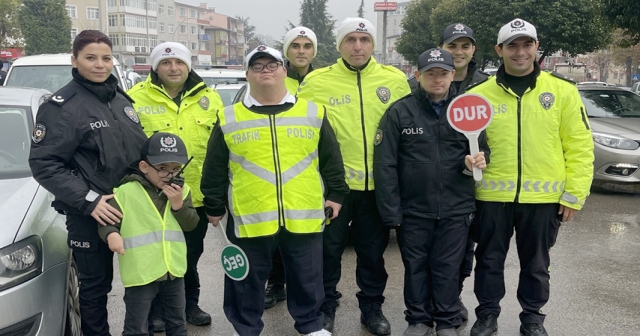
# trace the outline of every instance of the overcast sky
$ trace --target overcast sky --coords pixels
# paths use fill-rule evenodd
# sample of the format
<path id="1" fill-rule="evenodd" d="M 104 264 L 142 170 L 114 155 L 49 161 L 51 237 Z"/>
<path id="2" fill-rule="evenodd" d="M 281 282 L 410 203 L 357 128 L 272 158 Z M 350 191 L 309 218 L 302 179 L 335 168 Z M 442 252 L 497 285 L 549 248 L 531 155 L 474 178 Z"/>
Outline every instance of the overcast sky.
<path id="1" fill-rule="evenodd" d="M 300 0 L 220 0 L 216 1 L 208 0 L 208 7 L 215 7 L 217 13 L 235 17 L 235 16 L 250 17 L 250 24 L 256 26 L 256 33 L 261 34 L 270 35 L 277 40 L 280 40 L 286 32 L 285 27 L 288 26 L 288 21 L 292 21 L 295 24 L 299 23 Z M 328 0 L 328 11 L 338 23 L 347 17 L 356 17 L 358 8 L 360 4 L 360 0 Z M 376 14 L 373 10 L 375 0 L 365 0 L 365 18 L 369 20 L 375 25 Z M 206 0 L 180 0 L 176 1 L 193 5 L 198 5 Z"/>

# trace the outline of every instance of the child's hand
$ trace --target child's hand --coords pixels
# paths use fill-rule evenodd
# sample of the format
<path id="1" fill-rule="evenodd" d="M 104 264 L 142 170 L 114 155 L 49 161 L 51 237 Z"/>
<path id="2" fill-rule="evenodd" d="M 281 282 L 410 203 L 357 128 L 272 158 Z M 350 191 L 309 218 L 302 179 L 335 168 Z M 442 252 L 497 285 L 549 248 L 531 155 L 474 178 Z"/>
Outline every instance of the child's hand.
<path id="1" fill-rule="evenodd" d="M 183 205 L 183 188 L 176 184 L 169 185 L 165 185 L 162 189 L 164 193 L 167 197 L 170 203 L 173 210 L 177 211 L 181 209 Z"/>
<path id="2" fill-rule="evenodd" d="M 107 238 L 108 245 L 110 250 L 117 253 L 121 255 L 125 254 L 124 248 L 123 239 L 119 233 L 114 232 L 114 233 L 109 234 Z"/>

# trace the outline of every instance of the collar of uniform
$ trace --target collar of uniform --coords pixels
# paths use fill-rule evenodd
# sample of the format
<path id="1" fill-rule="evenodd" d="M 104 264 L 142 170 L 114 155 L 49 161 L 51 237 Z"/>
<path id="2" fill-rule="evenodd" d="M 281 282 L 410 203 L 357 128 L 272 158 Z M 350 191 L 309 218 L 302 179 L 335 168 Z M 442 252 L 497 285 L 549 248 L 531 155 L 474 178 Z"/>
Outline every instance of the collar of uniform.
<path id="1" fill-rule="evenodd" d="M 246 107 L 249 108 L 253 106 L 264 106 L 264 105 L 258 102 L 255 98 L 250 95 L 252 94 L 247 94 L 244 99 L 243 102 Z M 296 102 L 296 98 L 287 91 L 286 95 L 284 97 L 278 105 L 283 105 L 286 103 L 290 103 L 295 104 Z"/>
<path id="2" fill-rule="evenodd" d="M 505 69 L 504 64 L 501 64 L 496 73 L 496 83 L 506 89 L 510 88 L 506 80 L 506 73 Z M 536 85 L 537 79 L 540 75 L 541 69 L 537 61 L 534 61 L 534 68 L 533 72 L 534 74 L 533 79 L 529 86 L 531 90 L 535 89 Z"/>
<path id="3" fill-rule="evenodd" d="M 102 83 L 97 83 L 90 81 L 84 77 L 78 72 L 77 68 L 72 68 L 72 76 L 76 82 L 82 87 L 97 97 L 102 103 L 106 103 L 112 101 L 115 97 L 118 90 L 118 81 L 116 77 L 112 74 Z"/>
<path id="4" fill-rule="evenodd" d="M 344 70 L 348 72 L 355 73 L 359 71 L 361 73 L 365 73 L 374 68 L 377 63 L 375 59 L 371 56 L 370 58 L 364 66 L 360 69 L 358 69 L 349 64 L 347 61 L 342 58 L 338 59 L 337 65 Z"/>
<path id="5" fill-rule="evenodd" d="M 301 76 L 298 72 L 298 71 L 291 67 L 290 63 L 288 60 L 286 63 L 287 75 L 287 77 L 296 80 L 299 84 L 303 81 L 306 76 Z M 307 74 L 311 73 L 314 69 L 312 64 L 309 64 L 309 69 L 307 73 Z"/>

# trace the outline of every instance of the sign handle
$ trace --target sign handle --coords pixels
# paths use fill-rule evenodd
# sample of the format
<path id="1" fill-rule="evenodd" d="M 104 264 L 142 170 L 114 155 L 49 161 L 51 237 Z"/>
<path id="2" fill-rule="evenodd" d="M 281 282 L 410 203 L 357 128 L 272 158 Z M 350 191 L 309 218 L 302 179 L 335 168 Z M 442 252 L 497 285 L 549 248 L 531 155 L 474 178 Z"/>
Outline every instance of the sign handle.
<path id="1" fill-rule="evenodd" d="M 224 214 L 226 215 L 222 217 L 218 223 L 218 226 L 221 230 L 222 235 L 226 243 L 226 245 L 232 245 L 232 244 L 229 240 L 226 234 L 226 223 L 223 223 L 223 219 L 229 214 Z"/>
<path id="2" fill-rule="evenodd" d="M 479 146 L 478 139 L 479 133 L 469 133 L 464 135 L 468 136 L 467 137 L 469 141 L 470 145 L 470 155 L 473 156 L 479 152 Z M 482 179 L 482 170 L 478 168 L 474 167 L 473 168 L 473 177 L 475 181 L 481 181 Z"/>

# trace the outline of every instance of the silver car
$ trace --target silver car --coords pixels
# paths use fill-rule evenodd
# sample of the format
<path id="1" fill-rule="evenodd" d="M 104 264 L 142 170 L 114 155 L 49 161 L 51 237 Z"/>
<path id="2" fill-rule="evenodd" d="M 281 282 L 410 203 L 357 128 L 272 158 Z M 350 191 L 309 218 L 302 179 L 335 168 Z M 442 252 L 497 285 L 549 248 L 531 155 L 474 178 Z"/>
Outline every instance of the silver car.
<path id="1" fill-rule="evenodd" d="M 0 212 L 3 216 L 0 233 L 0 335 L 73 335 L 81 335 L 79 303 L 78 272 L 67 244 L 67 233 L 64 217 L 53 210 L 50 205 L 54 197 L 38 184 L 31 176 L 28 160 L 34 121 L 39 106 L 51 94 L 47 90 L 30 88 L 0 87 Z"/>
<path id="2" fill-rule="evenodd" d="M 640 173 L 639 169 L 640 163 L 640 96 L 623 89 L 614 87 L 580 86 L 578 88 L 587 111 L 593 134 L 595 158 L 594 167 L 594 184 L 621 190 L 640 191 Z"/>

